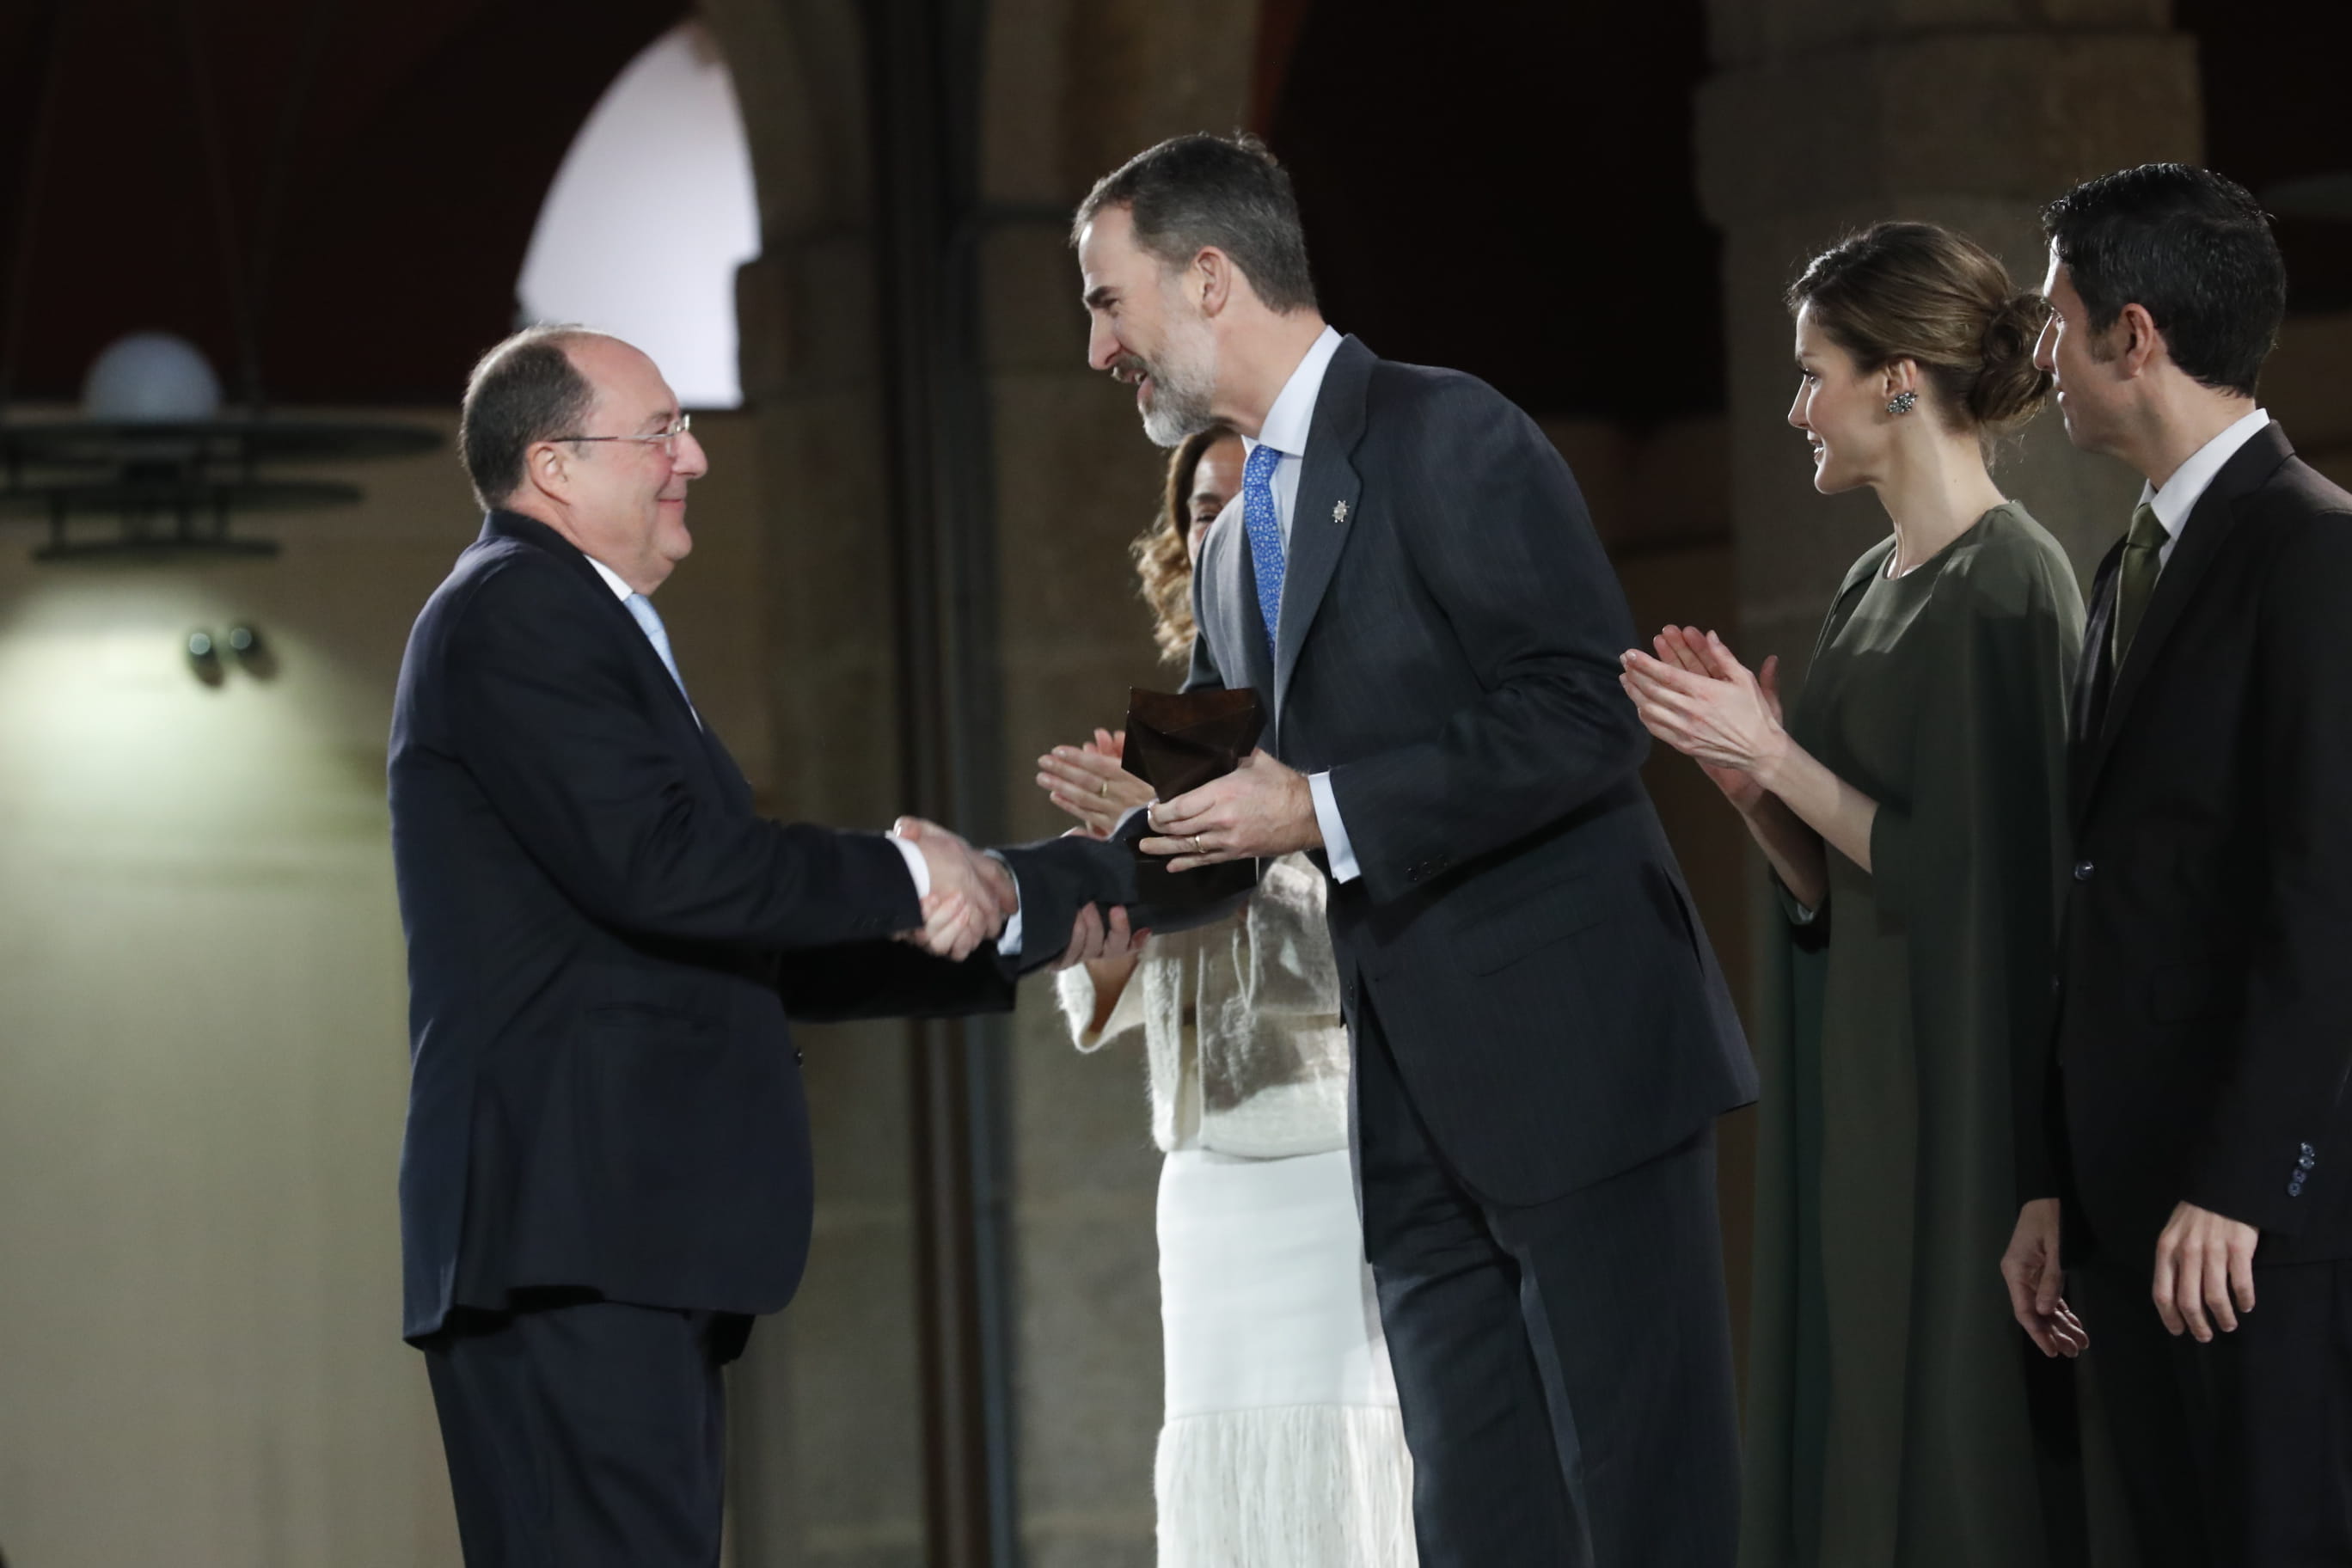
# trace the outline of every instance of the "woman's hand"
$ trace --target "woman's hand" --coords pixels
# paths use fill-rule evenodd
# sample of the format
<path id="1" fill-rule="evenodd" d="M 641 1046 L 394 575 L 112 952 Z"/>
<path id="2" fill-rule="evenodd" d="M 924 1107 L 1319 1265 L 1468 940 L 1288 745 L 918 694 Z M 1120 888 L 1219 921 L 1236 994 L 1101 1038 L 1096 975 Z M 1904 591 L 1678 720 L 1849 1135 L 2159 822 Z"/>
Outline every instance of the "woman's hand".
<path id="1" fill-rule="evenodd" d="M 1105 838 L 1129 810 L 1149 804 L 1154 797 L 1152 787 L 1123 768 L 1124 733 L 1097 729 L 1093 739 L 1077 747 L 1059 746 L 1038 759 L 1037 783 L 1055 806 L 1076 818 L 1089 836 Z"/>
<path id="2" fill-rule="evenodd" d="M 1769 771 L 1785 755 L 1788 745 L 1777 686 L 1777 658 L 1767 658 L 1760 679 L 1744 668 L 1715 633 L 1667 626 L 1655 640 L 1656 658 L 1634 649 L 1622 655 L 1621 681 L 1644 725 L 1655 737 L 1697 761 L 1736 807 L 1748 812 L 1770 790 Z"/>
<path id="3" fill-rule="evenodd" d="M 1653 640 L 1658 659 L 1696 676 L 1712 677 L 1713 670 L 1701 653 L 1706 640 L 1697 628 L 1668 626 Z M 1701 770 L 1718 788 L 1734 807 L 1744 815 L 1752 811 L 1769 794 L 1751 773 L 1734 768 L 1700 762 Z M 1768 656 L 1759 673 L 1759 689 L 1775 722 L 1780 721 L 1782 710 L 1777 686 L 1778 656 Z"/>

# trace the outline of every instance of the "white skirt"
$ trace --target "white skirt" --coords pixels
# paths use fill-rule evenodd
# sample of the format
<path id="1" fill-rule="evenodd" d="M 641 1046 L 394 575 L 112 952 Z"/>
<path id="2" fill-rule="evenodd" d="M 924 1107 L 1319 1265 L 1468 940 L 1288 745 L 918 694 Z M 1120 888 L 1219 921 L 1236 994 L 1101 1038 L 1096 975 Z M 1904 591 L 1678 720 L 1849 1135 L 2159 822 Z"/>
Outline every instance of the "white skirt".
<path id="1" fill-rule="evenodd" d="M 1347 1152 L 1255 1161 L 1200 1151 L 1177 1151 L 1164 1163 L 1158 1212 L 1166 1370 L 1166 1413 L 1156 1465 L 1160 1568 L 1408 1568 L 1415 1562 L 1411 1522 L 1411 1467 L 1361 1237 Z"/>

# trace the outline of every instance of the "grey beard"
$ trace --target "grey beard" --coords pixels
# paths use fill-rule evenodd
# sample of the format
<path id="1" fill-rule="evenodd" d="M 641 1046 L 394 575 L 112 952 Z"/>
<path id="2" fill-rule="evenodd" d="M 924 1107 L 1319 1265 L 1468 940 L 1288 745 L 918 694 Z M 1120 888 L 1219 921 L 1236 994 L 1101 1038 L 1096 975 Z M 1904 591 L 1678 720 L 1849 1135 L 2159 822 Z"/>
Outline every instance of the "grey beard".
<path id="1" fill-rule="evenodd" d="M 1191 388 L 1173 388 L 1166 384 L 1158 384 L 1152 390 L 1152 405 L 1143 416 L 1143 433 L 1158 447 L 1181 447 L 1191 435 L 1198 435 L 1216 422 L 1209 415 L 1209 401 Z"/>
<path id="2" fill-rule="evenodd" d="M 1180 381 L 1172 384 L 1154 376 L 1154 395 L 1142 419 L 1146 436 L 1157 445 L 1170 449 L 1213 424 L 1209 386 Z"/>

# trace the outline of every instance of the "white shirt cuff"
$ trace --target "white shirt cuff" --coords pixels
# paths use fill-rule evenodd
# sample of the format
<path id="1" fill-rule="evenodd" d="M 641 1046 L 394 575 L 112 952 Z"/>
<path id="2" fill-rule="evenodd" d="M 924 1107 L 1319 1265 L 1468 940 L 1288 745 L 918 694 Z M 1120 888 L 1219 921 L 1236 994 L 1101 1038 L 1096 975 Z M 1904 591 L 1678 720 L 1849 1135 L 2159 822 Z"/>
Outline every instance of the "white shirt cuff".
<path id="1" fill-rule="evenodd" d="M 1022 952 L 1024 926 L 1018 878 L 1003 855 L 992 849 L 982 851 L 1004 867 L 1015 888 L 1016 908 L 1007 920 L 997 943 L 997 951 L 1001 956 L 1016 959 Z"/>
<path id="2" fill-rule="evenodd" d="M 929 895 L 930 889 L 930 877 L 926 860 L 918 846 L 894 833 L 885 835 L 889 842 L 899 850 L 906 861 L 919 902 Z"/>
<path id="3" fill-rule="evenodd" d="M 1358 879 L 1361 874 L 1347 830 L 1339 814 L 1328 771 L 1309 775 L 1310 791 L 1333 881 L 1343 884 Z"/>

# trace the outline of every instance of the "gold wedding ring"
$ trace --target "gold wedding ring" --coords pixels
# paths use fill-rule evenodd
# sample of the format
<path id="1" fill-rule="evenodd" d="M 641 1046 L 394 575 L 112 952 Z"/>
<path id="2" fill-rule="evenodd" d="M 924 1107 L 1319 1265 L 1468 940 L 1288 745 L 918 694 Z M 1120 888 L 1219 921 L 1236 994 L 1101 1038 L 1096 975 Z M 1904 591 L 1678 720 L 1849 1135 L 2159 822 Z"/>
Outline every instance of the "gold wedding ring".
<path id="1" fill-rule="evenodd" d="M 1108 780 L 1098 781 L 1098 797 L 1108 797 Z"/>
<path id="2" fill-rule="evenodd" d="M 1204 852 L 1201 836 L 1197 835 L 1192 837 L 1191 842 L 1193 853 L 1197 855 Z"/>

